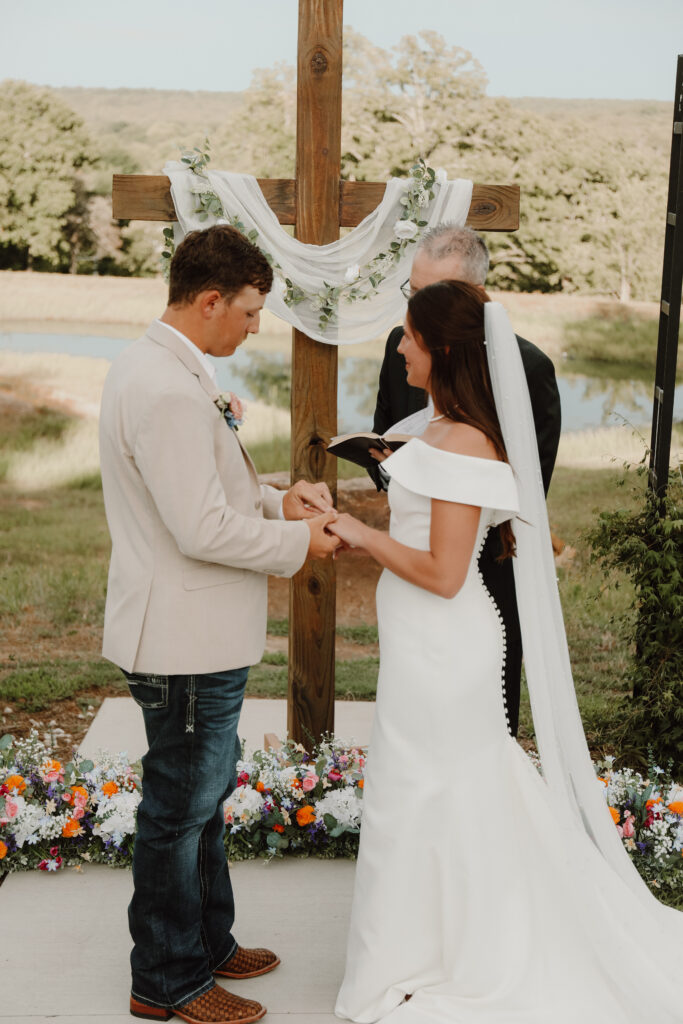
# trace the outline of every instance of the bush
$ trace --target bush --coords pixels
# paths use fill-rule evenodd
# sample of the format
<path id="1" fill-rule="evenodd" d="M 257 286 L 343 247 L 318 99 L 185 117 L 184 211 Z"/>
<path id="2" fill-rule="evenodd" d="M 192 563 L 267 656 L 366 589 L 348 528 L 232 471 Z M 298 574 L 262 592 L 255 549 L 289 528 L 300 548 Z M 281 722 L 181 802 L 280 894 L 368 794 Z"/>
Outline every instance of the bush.
<path id="1" fill-rule="evenodd" d="M 649 747 L 659 765 L 671 764 L 675 774 L 683 770 L 683 478 L 679 470 L 670 472 L 667 496 L 661 499 L 645 487 L 646 467 L 640 464 L 635 488 L 641 492 L 639 506 L 633 511 L 602 512 L 597 527 L 587 535 L 593 549 L 592 558 L 613 574 L 621 570 L 628 575 L 634 587 L 634 598 L 620 624 L 632 648 L 633 658 L 629 673 L 633 695 L 623 703 L 621 729 L 624 746 L 637 762 L 645 765 Z"/>

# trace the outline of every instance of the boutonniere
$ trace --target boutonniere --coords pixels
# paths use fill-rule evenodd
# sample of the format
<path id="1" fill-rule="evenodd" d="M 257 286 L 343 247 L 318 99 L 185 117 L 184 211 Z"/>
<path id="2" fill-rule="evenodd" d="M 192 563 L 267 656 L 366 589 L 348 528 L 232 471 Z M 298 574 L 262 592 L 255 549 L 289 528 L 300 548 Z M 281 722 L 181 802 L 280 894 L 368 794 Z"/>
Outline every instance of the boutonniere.
<path id="1" fill-rule="evenodd" d="M 245 409 L 245 405 L 240 398 L 231 392 L 221 392 L 214 401 L 224 418 L 229 427 L 236 431 L 244 423 Z"/>

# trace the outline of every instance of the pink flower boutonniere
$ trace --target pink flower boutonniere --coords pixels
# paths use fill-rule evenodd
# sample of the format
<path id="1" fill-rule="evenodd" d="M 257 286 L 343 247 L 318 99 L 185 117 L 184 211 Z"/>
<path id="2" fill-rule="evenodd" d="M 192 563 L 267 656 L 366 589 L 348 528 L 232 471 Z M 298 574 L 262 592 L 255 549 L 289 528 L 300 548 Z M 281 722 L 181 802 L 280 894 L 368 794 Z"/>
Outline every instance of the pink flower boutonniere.
<path id="1" fill-rule="evenodd" d="M 224 418 L 229 427 L 236 431 L 243 424 L 245 415 L 245 403 L 237 396 L 231 392 L 221 392 L 214 401 Z"/>

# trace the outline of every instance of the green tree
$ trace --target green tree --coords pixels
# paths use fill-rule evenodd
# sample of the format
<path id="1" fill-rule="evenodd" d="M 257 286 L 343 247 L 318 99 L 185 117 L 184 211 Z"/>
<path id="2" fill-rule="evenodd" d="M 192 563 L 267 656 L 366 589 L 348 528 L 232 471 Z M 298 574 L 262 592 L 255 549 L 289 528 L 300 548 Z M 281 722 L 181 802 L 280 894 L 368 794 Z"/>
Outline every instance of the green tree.
<path id="1" fill-rule="evenodd" d="M 258 177 L 293 177 L 295 172 L 296 138 L 296 80 L 294 68 L 284 62 L 279 62 L 272 68 L 255 70 L 251 84 L 244 94 L 244 102 L 228 122 L 212 139 L 212 167 L 252 174 Z"/>
<path id="2" fill-rule="evenodd" d="M 77 271 L 79 253 L 93 244 L 87 221 L 88 198 L 82 180 L 82 169 L 93 162 L 92 144 L 80 118 L 50 92 L 21 82 L 8 80 L 0 84 L 0 266 L 18 269 L 26 268 Z"/>
<path id="3" fill-rule="evenodd" d="M 484 95 L 487 82 L 482 66 L 468 51 L 456 46 L 448 46 L 442 36 L 429 29 L 414 36 L 405 36 L 390 52 L 375 46 L 351 28 L 346 28 L 344 39 L 344 96 L 342 138 L 342 177 L 363 179 L 373 176 L 405 175 L 418 157 L 434 165 L 436 152 L 451 147 L 456 138 L 468 133 L 477 107 Z"/>

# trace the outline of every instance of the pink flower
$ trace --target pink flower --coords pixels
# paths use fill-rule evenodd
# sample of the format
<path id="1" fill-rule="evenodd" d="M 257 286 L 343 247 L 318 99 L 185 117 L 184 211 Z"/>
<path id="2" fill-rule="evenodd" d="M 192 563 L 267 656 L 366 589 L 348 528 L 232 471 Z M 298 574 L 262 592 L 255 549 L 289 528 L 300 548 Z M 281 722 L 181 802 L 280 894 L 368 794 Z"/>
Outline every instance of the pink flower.
<path id="1" fill-rule="evenodd" d="M 635 835 L 634 817 L 630 812 L 626 812 L 626 818 L 623 826 L 622 833 L 623 837 L 627 838 L 631 838 Z"/>
<path id="2" fill-rule="evenodd" d="M 341 773 L 337 770 L 333 768 L 328 773 L 328 777 L 330 781 L 334 782 L 341 781 L 342 777 Z"/>
<path id="3" fill-rule="evenodd" d="M 49 852 L 51 857 L 56 857 L 58 853 L 58 847 L 56 846 L 52 846 L 54 847 L 50 847 Z"/>
<path id="4" fill-rule="evenodd" d="M 78 820 L 84 817 L 85 811 L 83 805 L 78 805 L 74 810 L 72 815 L 74 819 Z"/>
<path id="5" fill-rule="evenodd" d="M 305 776 L 302 782 L 302 788 L 304 792 L 310 792 L 316 786 L 319 781 L 319 776 L 314 773 L 310 773 Z"/>
<path id="6" fill-rule="evenodd" d="M 19 807 L 18 803 L 16 802 L 8 795 L 5 799 L 5 811 L 7 816 L 10 820 L 16 817 L 18 813 Z"/>
<path id="7" fill-rule="evenodd" d="M 238 396 L 231 392 L 230 409 L 237 421 L 243 420 L 245 409 L 244 404 Z"/>

